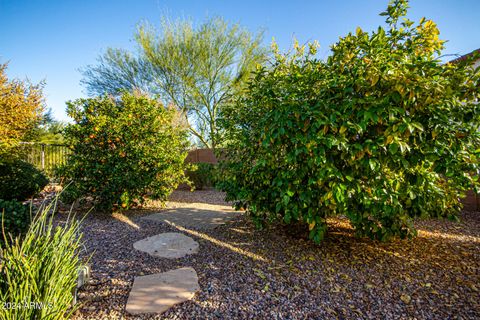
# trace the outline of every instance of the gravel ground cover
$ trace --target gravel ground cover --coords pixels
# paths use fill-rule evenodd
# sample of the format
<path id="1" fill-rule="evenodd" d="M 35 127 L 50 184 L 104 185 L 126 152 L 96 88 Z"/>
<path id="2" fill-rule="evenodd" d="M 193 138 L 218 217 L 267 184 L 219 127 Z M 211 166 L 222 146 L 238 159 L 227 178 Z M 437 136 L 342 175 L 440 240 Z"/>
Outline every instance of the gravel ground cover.
<path id="1" fill-rule="evenodd" d="M 480 212 L 463 212 L 460 223 L 438 220 L 417 221 L 419 236 L 412 241 L 397 241 L 390 243 L 380 243 L 366 239 L 355 238 L 348 223 L 341 219 L 330 219 L 329 235 L 319 247 L 300 237 L 289 234 L 280 226 L 273 226 L 266 230 L 258 230 L 244 217 L 209 231 L 181 228 L 139 219 L 144 215 L 153 213 L 152 209 L 112 215 L 91 214 L 84 219 L 83 228 L 86 254 L 91 254 L 92 276 L 90 283 L 79 292 L 79 300 L 82 306 L 73 319 L 374 319 L 480 319 Z M 132 316 L 125 312 L 125 306 L 134 277 L 173 270 L 181 267 L 194 267 L 199 277 L 200 290 L 192 300 L 176 306 L 161 315 Z M 199 253 L 174 260 L 153 257 L 132 248 L 134 242 L 163 232 L 182 232 L 200 243 Z M 212 190 L 199 192 L 175 191 L 170 200 L 169 206 L 179 205 L 183 202 L 224 204 L 221 193 Z M 64 218 L 59 214 L 59 222 Z"/>

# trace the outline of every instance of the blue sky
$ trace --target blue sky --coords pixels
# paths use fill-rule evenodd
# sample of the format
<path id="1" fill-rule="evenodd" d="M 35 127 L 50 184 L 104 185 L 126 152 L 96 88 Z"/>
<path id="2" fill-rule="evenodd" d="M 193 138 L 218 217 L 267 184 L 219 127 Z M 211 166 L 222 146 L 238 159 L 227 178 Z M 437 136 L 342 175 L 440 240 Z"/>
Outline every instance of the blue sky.
<path id="1" fill-rule="evenodd" d="M 45 92 L 48 104 L 57 119 L 66 120 L 65 101 L 87 96 L 80 84 L 81 75 L 78 69 L 89 64 L 94 64 L 97 56 L 108 47 L 134 48 L 132 37 L 138 23 L 145 20 L 157 25 L 162 15 L 191 18 L 198 23 L 211 16 L 222 16 L 231 22 L 238 22 L 252 31 L 265 29 L 265 43 L 269 45 L 273 36 L 282 50 L 288 50 L 295 36 L 301 43 L 312 40 L 318 40 L 321 46 L 320 54 L 324 57 L 328 55 L 330 45 L 359 25 L 363 30 L 373 30 L 385 20 L 377 15 L 386 8 L 388 0 L 358 0 L 326 1 L 316 0 L 278 1 L 174 0 L 97 0 L 51 0 L 47 1 L 27 0 L 0 0 L 0 63 L 9 61 L 8 76 L 14 78 L 28 78 L 34 82 L 46 80 Z M 464 54 L 480 47 L 480 0 L 411 0 L 409 17 L 417 21 L 424 16 L 435 21 L 439 27 L 442 39 L 448 40 L 444 54 Z"/>

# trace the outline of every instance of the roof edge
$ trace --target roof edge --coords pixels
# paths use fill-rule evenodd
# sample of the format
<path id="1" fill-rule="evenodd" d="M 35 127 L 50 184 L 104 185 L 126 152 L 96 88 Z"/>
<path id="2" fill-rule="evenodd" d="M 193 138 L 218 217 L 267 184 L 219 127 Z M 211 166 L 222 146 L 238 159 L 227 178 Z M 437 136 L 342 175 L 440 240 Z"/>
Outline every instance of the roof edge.
<path id="1" fill-rule="evenodd" d="M 466 54 L 454 59 L 448 62 L 451 63 L 458 63 L 465 60 L 471 56 L 477 53 L 478 54 L 480 54 L 480 48 L 475 50 L 474 50 L 469 53 Z"/>

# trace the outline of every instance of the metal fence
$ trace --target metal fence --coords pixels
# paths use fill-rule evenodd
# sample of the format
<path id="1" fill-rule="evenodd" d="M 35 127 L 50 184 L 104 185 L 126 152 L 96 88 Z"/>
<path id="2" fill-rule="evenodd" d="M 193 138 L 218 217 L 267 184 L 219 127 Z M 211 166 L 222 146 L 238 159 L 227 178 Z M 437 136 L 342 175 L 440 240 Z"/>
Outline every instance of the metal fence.
<path id="1" fill-rule="evenodd" d="M 22 142 L 20 145 L 21 153 L 24 160 L 34 165 L 38 168 L 44 171 L 52 180 L 55 176 L 55 168 L 60 165 L 65 164 L 67 156 L 70 151 L 65 145 L 53 144 L 49 144 L 30 142 Z"/>
<path id="2" fill-rule="evenodd" d="M 71 151 L 66 145 L 56 144 L 49 144 L 33 142 L 20 142 L 20 152 L 24 160 L 32 164 L 43 171 L 53 180 L 55 180 L 55 168 L 66 163 L 67 156 Z M 218 161 L 212 149 L 195 149 L 189 151 L 186 161 L 192 163 L 197 163 L 201 162 L 210 163 L 217 163 Z"/>

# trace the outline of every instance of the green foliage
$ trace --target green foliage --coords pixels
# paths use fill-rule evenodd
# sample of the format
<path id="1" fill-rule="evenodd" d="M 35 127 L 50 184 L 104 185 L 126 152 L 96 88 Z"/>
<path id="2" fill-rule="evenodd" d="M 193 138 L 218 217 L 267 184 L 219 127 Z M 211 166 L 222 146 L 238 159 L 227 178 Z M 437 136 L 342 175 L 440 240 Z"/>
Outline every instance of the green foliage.
<path id="1" fill-rule="evenodd" d="M 27 230 L 30 224 L 30 219 L 31 221 L 29 206 L 15 200 L 8 201 L 0 199 L 0 227 L 1 233 L 0 243 L 5 239 L 9 239 L 11 235 L 13 237 L 24 234 Z"/>
<path id="2" fill-rule="evenodd" d="M 0 163 L 0 181 L 2 182 L 0 185 L 0 199 L 9 200 L 14 200 L 22 201 L 30 198 L 42 190 L 49 182 L 47 177 L 40 171 L 31 164 L 21 160 L 15 159 Z"/>
<path id="3" fill-rule="evenodd" d="M 214 187 L 216 183 L 217 177 L 217 170 L 215 164 L 207 163 L 197 163 L 193 168 L 187 171 L 187 175 L 188 179 L 192 182 L 196 190 L 201 190 L 205 187 Z"/>
<path id="4" fill-rule="evenodd" d="M 71 200 L 91 196 L 99 209 L 130 208 L 147 195 L 156 199 L 165 199 L 180 183 L 185 181 L 184 171 L 185 167 L 184 162 L 188 145 L 186 130 L 175 123 L 179 113 L 172 109 L 166 109 L 156 101 L 143 96 L 124 93 L 120 99 L 114 99 L 106 97 L 90 99 L 81 99 L 68 104 L 68 115 L 74 119 L 74 123 L 67 126 L 65 130 L 65 137 L 73 152 L 68 156 L 66 165 L 59 169 L 59 175 L 64 178 L 65 183 L 71 183 L 63 198 Z"/>
<path id="5" fill-rule="evenodd" d="M 0 163 L 8 159 L 15 158 L 15 151 L 14 147 L 21 141 L 28 132 L 38 124 L 44 111 L 43 83 L 35 85 L 31 84 L 28 80 L 8 79 L 6 72 L 7 64 L 0 64 Z"/>
<path id="6" fill-rule="evenodd" d="M 7 304 L 0 314 L 0 319 L 6 320 L 15 319 L 68 319 L 78 306 L 72 307 L 73 293 L 77 283 L 79 262 L 79 251 L 81 247 L 81 235 L 79 231 L 79 222 L 75 219 L 71 219 L 61 226 L 54 227 L 53 218 L 47 213 L 53 208 L 49 206 L 39 210 L 30 227 L 24 237 L 16 237 L 13 242 L 7 241 L 5 247 L 0 251 L 2 258 L 0 265 L 0 302 Z"/>
<path id="7" fill-rule="evenodd" d="M 51 108 L 48 111 L 41 115 L 41 119 L 36 125 L 35 127 L 28 131 L 26 135 L 22 139 L 23 141 L 44 143 L 47 144 L 64 144 L 63 131 L 67 123 L 55 120 L 52 114 Z"/>
<path id="8" fill-rule="evenodd" d="M 472 60 L 454 64 L 444 64 L 438 58 L 444 42 L 438 39 L 438 30 L 433 22 L 422 19 L 417 25 L 403 17 L 407 8 L 407 1 L 397 0 L 390 4 L 386 13 L 389 28 L 367 33 L 358 28 L 355 34 L 348 34 L 332 47 L 332 54 L 326 62 L 315 59 L 316 45 L 310 44 L 308 50 L 296 44 L 294 55 L 282 55 L 275 51 L 275 60 L 271 66 L 258 69 L 243 98 L 224 112 L 223 125 L 228 134 L 227 160 L 225 164 L 223 186 L 229 198 L 246 207 L 258 225 L 278 218 L 288 224 L 300 222 L 309 226 L 311 239 L 320 242 L 327 229 L 326 220 L 328 216 L 346 215 L 358 234 L 384 240 L 397 236 L 404 238 L 415 235 L 412 218 L 433 216 L 454 218 L 460 208 L 459 199 L 468 188 L 477 187 L 478 157 L 480 149 L 479 123 L 479 72 L 470 67 Z"/>
<path id="9" fill-rule="evenodd" d="M 200 145 L 209 148 L 214 148 L 222 142 L 222 134 L 217 125 L 217 120 L 221 110 L 247 81 L 251 71 L 265 59 L 265 51 L 261 46 L 262 34 L 254 36 L 247 30 L 237 25 L 231 25 L 220 18 L 214 18 L 194 28 L 192 21 L 171 21 L 163 18 L 161 34 L 149 25 L 142 25 L 134 36 L 139 48 L 139 55 L 118 49 L 109 49 L 99 59 L 97 66 L 89 66 L 85 69 L 83 82 L 90 93 L 117 95 L 125 90 L 137 90 L 154 95 L 159 95 L 167 103 L 172 103 L 184 113 L 184 119 L 188 124 L 190 132 Z"/>

